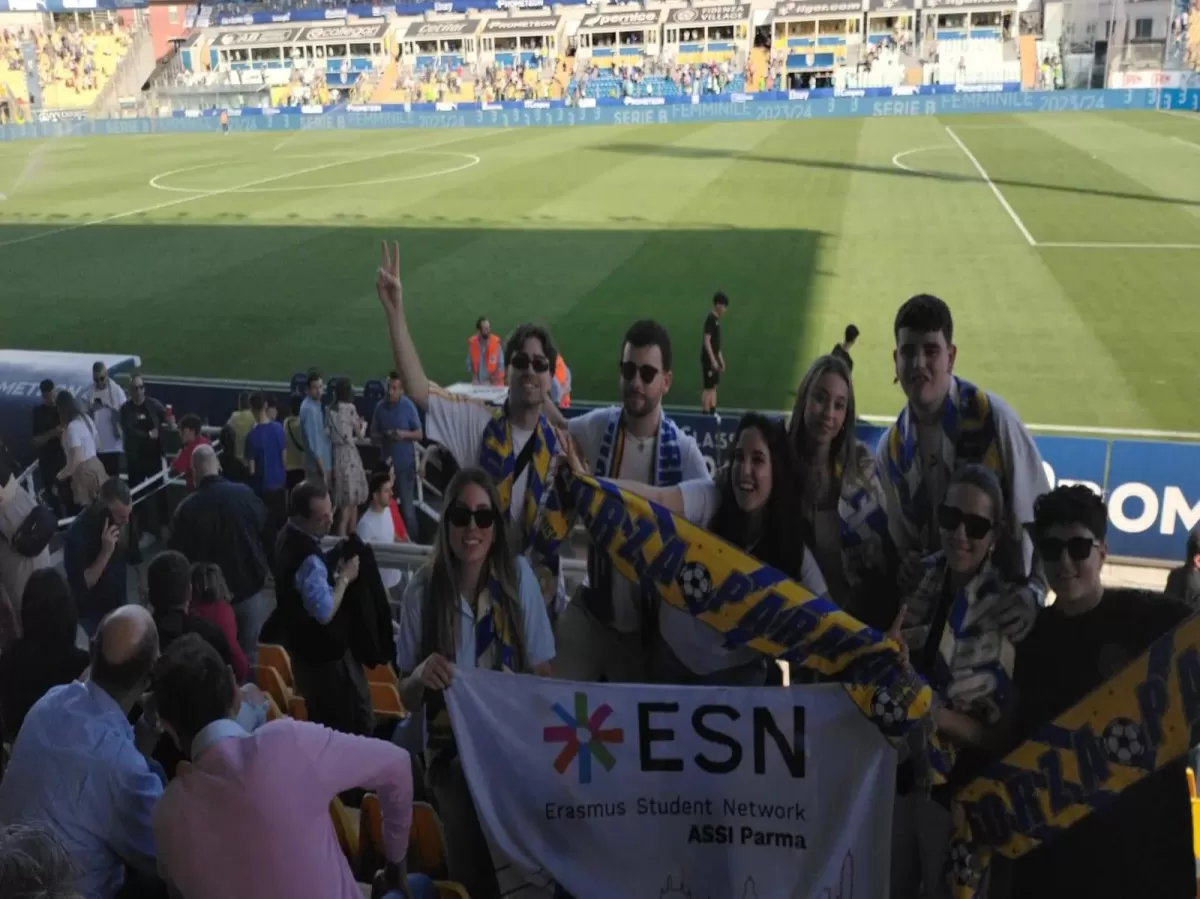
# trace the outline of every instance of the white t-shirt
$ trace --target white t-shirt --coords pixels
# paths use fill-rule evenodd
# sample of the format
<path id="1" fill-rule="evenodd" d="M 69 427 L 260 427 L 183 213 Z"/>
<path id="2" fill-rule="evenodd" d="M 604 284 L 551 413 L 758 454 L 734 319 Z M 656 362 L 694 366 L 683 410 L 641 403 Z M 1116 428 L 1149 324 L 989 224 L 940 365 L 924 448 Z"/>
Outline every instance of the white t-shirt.
<path id="1" fill-rule="evenodd" d="M 81 416 L 71 421 L 66 427 L 61 439 L 64 450 L 69 454 L 71 449 L 82 448 L 81 462 L 97 456 L 97 446 L 95 430 L 94 426 L 88 418 Z"/>
<path id="2" fill-rule="evenodd" d="M 378 512 L 369 508 L 360 516 L 355 533 L 366 543 L 380 543 L 391 544 L 395 542 L 395 532 L 394 523 L 390 508 Z M 401 582 L 403 574 L 398 570 L 380 566 L 380 574 L 383 585 L 390 590 Z"/>
<path id="3" fill-rule="evenodd" d="M 620 467 L 615 478 L 645 484 L 654 484 L 654 467 L 657 436 L 642 439 L 626 434 Z M 568 420 L 568 429 L 571 436 L 579 445 L 587 460 L 593 465 L 599 454 L 611 412 L 611 407 L 604 407 Z M 636 633 L 640 628 L 640 588 L 631 581 L 617 575 L 613 580 L 612 596 L 614 616 L 613 627 L 623 633 Z M 679 437 L 684 481 L 708 479 L 708 471 L 704 457 L 694 439 L 680 430 Z"/>
<path id="4" fill-rule="evenodd" d="M 485 404 L 472 398 L 453 395 L 431 389 L 428 403 L 426 425 L 428 439 L 446 448 L 461 467 L 478 465 L 484 432 L 493 417 L 493 410 Z M 528 477 L 529 465 L 513 485 L 510 520 L 518 520 L 523 504 Z M 534 432 L 513 427 L 511 429 L 514 451 L 518 456 Z"/>
<path id="5" fill-rule="evenodd" d="M 746 647 L 727 649 L 723 646 L 724 637 L 711 627 L 684 611 L 664 603 L 660 607 L 660 628 L 662 637 L 682 663 L 695 674 L 703 675 L 748 664 L 761 656 L 756 650 Z M 691 481 L 680 484 L 686 520 L 698 526 L 706 527 L 718 508 L 720 497 L 720 488 L 715 482 Z M 813 594 L 826 594 L 826 583 L 812 552 L 805 550 L 799 583 Z"/>
<path id="6" fill-rule="evenodd" d="M 85 410 L 93 419 L 96 429 L 96 445 L 99 453 L 123 453 L 123 442 L 119 428 L 119 409 L 128 400 L 123 389 L 110 378 L 105 389 L 97 390 L 93 384 L 81 392 L 79 399 Z"/>

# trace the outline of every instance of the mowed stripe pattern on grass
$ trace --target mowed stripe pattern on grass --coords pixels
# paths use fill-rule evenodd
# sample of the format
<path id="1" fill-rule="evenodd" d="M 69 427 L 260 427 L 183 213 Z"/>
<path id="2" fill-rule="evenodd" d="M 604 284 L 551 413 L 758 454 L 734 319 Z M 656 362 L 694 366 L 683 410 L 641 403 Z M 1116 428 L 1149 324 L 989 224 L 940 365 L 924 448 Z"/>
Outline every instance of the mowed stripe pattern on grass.
<path id="1" fill-rule="evenodd" d="M 715 288 L 734 297 L 724 333 L 729 370 L 720 395 L 725 406 L 785 407 L 808 360 L 832 346 L 849 320 L 864 330 L 855 365 L 860 411 L 891 414 L 902 400 L 891 382 L 891 324 L 897 305 L 915 291 L 943 294 L 956 311 L 959 371 L 1007 397 L 1028 420 L 1190 430 L 1195 424 L 1185 399 L 1200 385 L 1187 367 L 1196 337 L 1183 312 L 1200 255 L 1031 249 L 942 126 L 951 124 L 1038 240 L 1133 240 L 1195 229 L 1190 183 L 1200 182 L 1200 154 L 1169 138 L 1199 131 L 1191 120 L 1163 116 L 1077 115 L 526 130 L 462 136 L 451 148 L 479 155 L 481 164 L 453 175 L 394 184 L 262 195 L 225 193 L 0 250 L 0 305 L 11 311 L 10 346 L 140 353 L 152 371 L 279 379 L 310 364 L 363 379 L 391 367 L 372 282 L 380 238 L 401 239 L 411 319 L 428 372 L 442 382 L 463 378 L 466 339 L 477 315 L 488 314 L 501 332 L 529 316 L 549 323 L 574 370 L 576 397 L 614 399 L 620 335 L 635 317 L 658 317 L 674 335 L 677 374 L 673 402 L 696 402 L 700 325 Z M 172 200 L 146 183 L 158 172 L 236 159 L 236 184 L 322 164 L 320 159 L 279 158 L 310 153 L 367 157 L 459 134 L 398 132 L 306 132 L 272 155 L 279 135 L 145 137 L 49 142 L 32 171 L 19 153 L 0 156 L 0 192 L 21 181 L 0 209 L 0 242 Z M 416 171 L 415 159 L 399 154 L 321 172 L 356 180 Z M 921 174 L 904 173 L 890 163 L 898 151 L 941 144 L 948 148 L 906 158 Z M 221 190 L 220 171 L 200 181 Z"/>

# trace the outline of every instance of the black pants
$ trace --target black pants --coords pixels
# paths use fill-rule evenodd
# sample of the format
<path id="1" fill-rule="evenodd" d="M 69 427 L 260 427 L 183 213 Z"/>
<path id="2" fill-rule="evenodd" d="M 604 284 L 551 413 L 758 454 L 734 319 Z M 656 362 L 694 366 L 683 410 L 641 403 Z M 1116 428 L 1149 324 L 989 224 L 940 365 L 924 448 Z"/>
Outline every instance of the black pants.
<path id="1" fill-rule="evenodd" d="M 170 899 L 166 885 L 157 875 L 136 870 L 132 868 L 126 867 L 126 876 L 123 884 L 116 894 L 115 899 Z"/>
<path id="2" fill-rule="evenodd" d="M 168 523 L 165 491 L 160 484 L 146 489 L 146 494 L 135 507 L 134 520 L 137 533 L 155 533 Z M 161 461 L 154 465 L 128 460 L 128 484 L 131 490 L 161 472 Z"/>
<path id="3" fill-rule="evenodd" d="M 122 453 L 118 452 L 109 452 L 105 453 L 96 453 L 99 459 L 109 477 L 116 477 L 120 475 Z"/>
<path id="4" fill-rule="evenodd" d="M 297 690 L 306 701 L 309 720 L 345 733 L 369 736 L 373 734 L 375 723 L 368 684 L 362 667 L 347 650 L 342 658 L 327 663 L 311 664 L 298 657 L 295 652 L 291 653 Z"/>

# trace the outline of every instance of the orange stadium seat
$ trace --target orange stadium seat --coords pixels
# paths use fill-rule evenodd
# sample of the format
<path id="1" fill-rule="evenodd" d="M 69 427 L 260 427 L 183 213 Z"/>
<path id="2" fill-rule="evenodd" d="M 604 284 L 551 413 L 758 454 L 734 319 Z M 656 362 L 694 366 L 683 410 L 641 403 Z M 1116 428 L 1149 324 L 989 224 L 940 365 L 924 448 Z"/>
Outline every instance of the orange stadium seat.
<path id="1" fill-rule="evenodd" d="M 399 688 L 399 679 L 393 668 L 390 664 L 375 666 L 363 666 L 367 677 L 368 683 L 390 684 Z"/>
<path id="2" fill-rule="evenodd" d="M 260 643 L 258 649 L 258 660 L 260 665 L 272 667 L 278 672 L 285 686 L 294 690 L 295 684 L 293 670 L 288 653 L 283 646 L 275 644 Z"/>
<path id="3" fill-rule="evenodd" d="M 308 721 L 308 717 L 306 701 L 302 696 L 296 695 L 292 695 L 289 701 L 288 706 L 290 716 L 297 720 Z"/>
<path id="4" fill-rule="evenodd" d="M 357 872 L 359 868 L 361 815 L 359 810 L 347 808 L 340 798 L 335 797 L 330 804 L 329 812 L 339 844 L 349 863 L 352 871 Z"/>
<path id="5" fill-rule="evenodd" d="M 289 708 L 293 691 L 286 686 L 278 670 L 273 667 L 264 665 L 255 665 L 252 670 L 254 682 L 281 710 Z"/>
<path id="6" fill-rule="evenodd" d="M 447 868 L 444 832 L 440 818 L 431 805 L 425 802 L 414 802 L 409 847 L 407 855 L 409 872 L 422 873 L 436 880 L 445 878 L 448 872 Z"/>
<path id="7" fill-rule="evenodd" d="M 470 899 L 469 895 L 464 887 L 458 883 L 445 881 L 436 881 L 435 885 L 437 892 L 438 899 Z"/>
<path id="8" fill-rule="evenodd" d="M 389 683 L 379 683 L 371 682 L 369 686 L 372 707 L 376 716 L 399 720 L 407 717 L 408 714 L 401 701 L 397 687 Z"/>

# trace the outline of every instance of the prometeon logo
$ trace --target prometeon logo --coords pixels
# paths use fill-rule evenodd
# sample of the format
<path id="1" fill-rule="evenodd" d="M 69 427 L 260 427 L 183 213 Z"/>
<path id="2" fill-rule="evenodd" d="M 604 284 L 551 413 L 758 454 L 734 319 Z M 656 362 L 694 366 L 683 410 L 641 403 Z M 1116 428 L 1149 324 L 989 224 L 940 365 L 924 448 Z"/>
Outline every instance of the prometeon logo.
<path id="1" fill-rule="evenodd" d="M 544 742 L 549 743 L 563 743 L 563 747 L 552 764 L 559 774 L 564 774 L 574 760 L 578 759 L 578 778 L 581 785 L 591 784 L 592 778 L 592 762 L 593 758 L 607 771 L 611 771 L 616 761 L 606 744 L 620 744 L 624 742 L 624 729 L 602 727 L 614 710 L 609 704 L 602 704 L 589 715 L 587 694 L 579 691 L 575 696 L 573 716 L 559 702 L 552 704 L 552 710 L 564 724 L 544 727 Z"/>

